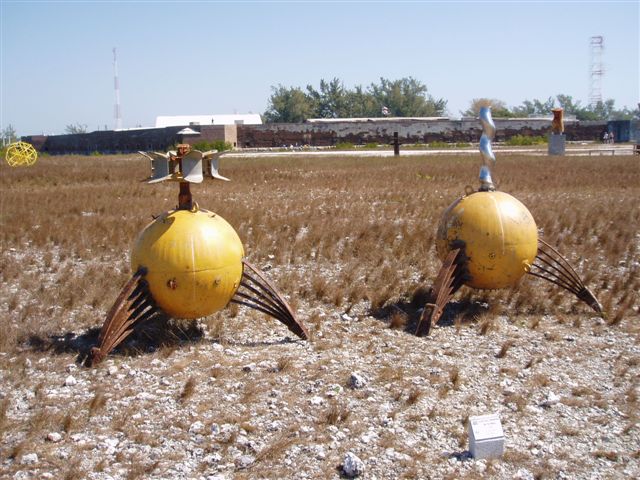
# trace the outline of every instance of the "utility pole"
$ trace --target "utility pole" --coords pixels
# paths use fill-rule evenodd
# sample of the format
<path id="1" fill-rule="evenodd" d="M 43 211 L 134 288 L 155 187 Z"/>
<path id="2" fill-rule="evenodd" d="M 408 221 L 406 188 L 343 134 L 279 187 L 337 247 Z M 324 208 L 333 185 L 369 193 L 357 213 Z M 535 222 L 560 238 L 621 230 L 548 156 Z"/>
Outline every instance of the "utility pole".
<path id="1" fill-rule="evenodd" d="M 600 102 L 602 102 L 602 77 L 604 74 L 604 69 L 602 61 L 604 46 L 604 36 L 592 36 L 590 39 L 590 75 L 589 102 L 592 107 L 594 107 Z"/>
<path id="2" fill-rule="evenodd" d="M 120 100 L 120 92 L 118 75 L 117 64 L 117 58 L 116 49 L 114 46 L 113 51 L 113 59 L 114 77 L 115 99 L 115 107 L 114 111 L 115 121 L 115 129 L 117 130 L 122 129 L 122 120 Z"/>

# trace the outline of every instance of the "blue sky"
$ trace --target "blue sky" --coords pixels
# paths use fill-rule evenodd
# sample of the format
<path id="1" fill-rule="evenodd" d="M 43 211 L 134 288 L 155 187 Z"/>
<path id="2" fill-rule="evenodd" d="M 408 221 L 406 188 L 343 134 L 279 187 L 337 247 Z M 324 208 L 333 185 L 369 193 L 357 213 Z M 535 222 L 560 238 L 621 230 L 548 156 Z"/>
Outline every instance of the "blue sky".
<path id="1" fill-rule="evenodd" d="M 80 123 L 92 130 L 114 127 L 114 100 L 112 48 L 117 46 L 123 127 L 153 126 L 157 115 L 247 113 L 263 113 L 273 86 L 318 86 L 320 79 L 341 78 L 347 87 L 411 76 L 426 84 L 431 96 L 447 99 L 449 112 L 455 116 L 477 97 L 499 98 L 511 106 L 522 104 L 522 100 L 567 94 L 587 105 L 589 93 L 589 37 L 602 34 L 605 44 L 603 61 L 606 72 L 602 80 L 602 97 L 615 99 L 617 107 L 635 108 L 640 98 L 639 70 L 640 18 L 639 1 L 612 2 L 280 2 L 26 1 L 0 0 L 1 44 L 1 128 L 11 123 L 19 135 L 64 133 L 65 125 Z"/>

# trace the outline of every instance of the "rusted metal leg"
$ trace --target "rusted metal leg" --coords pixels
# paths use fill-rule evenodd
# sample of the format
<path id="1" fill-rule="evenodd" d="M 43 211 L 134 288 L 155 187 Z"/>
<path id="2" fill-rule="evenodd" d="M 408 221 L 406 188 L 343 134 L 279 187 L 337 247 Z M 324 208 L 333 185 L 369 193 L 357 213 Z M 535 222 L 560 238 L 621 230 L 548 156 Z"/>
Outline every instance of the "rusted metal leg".
<path id="1" fill-rule="evenodd" d="M 528 273 L 532 275 L 546 280 L 574 294 L 579 299 L 589 305 L 592 309 L 598 313 L 603 313 L 602 306 L 595 296 L 584 284 L 581 279 L 566 259 L 553 247 L 541 239 L 538 239 L 538 253 L 530 271 Z"/>
<path id="2" fill-rule="evenodd" d="M 416 336 L 425 336 L 429 334 L 432 326 L 436 325 L 443 313 L 445 306 L 457 291 L 464 283 L 468 274 L 466 265 L 467 259 L 462 248 L 456 248 L 449 252 L 442 265 L 430 294 L 430 301 L 426 303 L 417 326 L 416 331 Z"/>
<path id="3" fill-rule="evenodd" d="M 91 349 L 89 361 L 91 366 L 98 364 L 118 345 L 132 332 L 134 324 L 145 320 L 158 311 L 148 289 L 148 285 L 144 277 L 146 270 L 140 268 L 125 285 L 107 315 L 98 339 L 98 346 Z"/>
<path id="4" fill-rule="evenodd" d="M 308 338 L 308 331 L 302 322 L 298 320 L 289 305 L 276 288 L 265 276 L 259 269 L 243 259 L 243 275 L 239 289 L 231 300 L 231 302 L 249 307 L 271 316 L 286 325 L 288 329 L 303 340 Z"/>

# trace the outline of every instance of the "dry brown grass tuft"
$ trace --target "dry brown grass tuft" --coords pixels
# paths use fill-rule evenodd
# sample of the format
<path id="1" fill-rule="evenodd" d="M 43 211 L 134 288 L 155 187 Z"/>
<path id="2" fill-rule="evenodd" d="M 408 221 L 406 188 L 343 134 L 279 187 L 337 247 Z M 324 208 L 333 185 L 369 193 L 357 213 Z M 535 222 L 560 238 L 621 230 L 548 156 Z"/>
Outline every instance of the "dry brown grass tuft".
<path id="1" fill-rule="evenodd" d="M 394 309 L 390 317 L 389 328 L 394 329 L 404 329 L 406 326 L 408 321 L 408 317 L 406 313 L 399 309 Z"/>
<path id="2" fill-rule="evenodd" d="M 449 372 L 449 381 L 451 382 L 452 388 L 456 390 L 458 389 L 462 382 L 462 377 L 461 377 L 459 369 L 456 367 L 452 367 Z"/>
<path id="3" fill-rule="evenodd" d="M 286 450 L 296 442 L 296 437 L 294 433 L 287 431 L 277 437 L 270 443 L 257 453 L 255 459 L 255 463 L 275 460 L 281 457 L 286 451 Z"/>
<path id="4" fill-rule="evenodd" d="M 7 412 L 10 406 L 10 403 L 8 398 L 6 398 L 1 401 L 0 402 L 0 434 L 3 432 L 7 418 Z"/>
<path id="5" fill-rule="evenodd" d="M 75 421 L 73 416 L 71 413 L 67 413 L 64 417 L 62 421 L 62 428 L 65 433 L 70 433 L 74 427 L 76 422 Z"/>
<path id="6" fill-rule="evenodd" d="M 478 317 L 479 327 L 478 331 L 480 335 L 484 336 L 490 332 L 496 330 L 496 319 L 493 315 L 485 314 Z"/>
<path id="7" fill-rule="evenodd" d="M 423 396 L 423 391 L 417 387 L 413 387 L 409 392 L 407 396 L 406 403 L 408 406 L 416 404 Z"/>
<path id="8" fill-rule="evenodd" d="M 514 407 L 517 412 L 523 412 L 525 408 L 528 403 L 526 395 L 520 394 L 515 394 L 507 397 L 504 401 L 505 404 Z"/>
<path id="9" fill-rule="evenodd" d="M 107 398 L 102 390 L 98 389 L 95 393 L 93 397 L 90 401 L 88 407 L 88 415 L 90 419 L 94 414 L 105 406 L 107 402 Z"/>
<path id="10" fill-rule="evenodd" d="M 190 399 L 194 394 L 196 390 L 197 380 L 191 375 L 185 383 L 180 394 L 178 399 L 180 403 L 184 403 Z"/>
<path id="11" fill-rule="evenodd" d="M 277 366 L 276 367 L 278 372 L 286 372 L 291 370 L 293 366 L 293 363 L 290 357 L 280 357 L 277 362 Z"/>
<path id="12" fill-rule="evenodd" d="M 524 368 L 527 369 L 533 368 L 536 365 L 542 362 L 542 357 L 540 356 L 535 356 L 528 360 L 529 361 L 525 364 Z"/>
<path id="13" fill-rule="evenodd" d="M 562 435 L 567 436 L 579 436 L 581 430 L 575 426 L 574 425 L 566 424 L 564 424 L 564 423 L 560 425 L 559 431 Z"/>
<path id="14" fill-rule="evenodd" d="M 78 458 L 71 461 L 69 466 L 64 475 L 63 480 L 80 480 L 86 478 L 86 471 L 85 473 L 81 466 L 81 462 Z"/>
<path id="15" fill-rule="evenodd" d="M 592 453 L 592 455 L 596 458 L 602 458 L 608 460 L 612 462 L 616 462 L 618 461 L 620 456 L 619 453 L 612 451 L 601 450 L 597 450 Z"/>
<path id="16" fill-rule="evenodd" d="M 8 458 L 19 462 L 25 450 L 26 445 L 26 441 L 23 441 L 18 443 L 11 448 L 9 452 Z"/>
<path id="17" fill-rule="evenodd" d="M 502 345 L 500 350 L 496 355 L 497 358 L 504 358 L 507 354 L 508 350 L 515 344 L 512 340 L 506 340 Z"/>
<path id="18" fill-rule="evenodd" d="M 128 470 L 125 478 L 128 480 L 135 480 L 141 478 L 148 478 L 157 468 L 160 464 L 160 461 L 157 461 L 149 463 L 144 462 L 142 458 L 135 458 L 131 460 L 131 465 Z"/>
<path id="19" fill-rule="evenodd" d="M 346 421 L 349 417 L 351 413 L 347 406 L 340 404 L 337 402 L 331 402 L 327 409 L 319 419 L 318 423 L 322 425 L 335 425 L 340 424 Z"/>

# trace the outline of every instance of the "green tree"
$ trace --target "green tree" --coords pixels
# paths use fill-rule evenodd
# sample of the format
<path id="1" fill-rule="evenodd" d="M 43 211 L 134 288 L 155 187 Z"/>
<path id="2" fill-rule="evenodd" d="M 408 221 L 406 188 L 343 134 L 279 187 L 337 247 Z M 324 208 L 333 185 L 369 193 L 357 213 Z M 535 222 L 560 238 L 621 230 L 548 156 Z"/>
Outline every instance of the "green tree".
<path id="1" fill-rule="evenodd" d="M 640 107 L 632 110 L 626 107 L 626 106 L 619 110 L 614 110 L 612 113 L 612 119 L 619 120 L 640 120 Z"/>
<path id="2" fill-rule="evenodd" d="M 381 116 L 381 107 L 375 99 L 372 94 L 364 90 L 362 86 L 358 85 L 352 90 L 347 91 L 345 95 L 345 112 L 344 117 L 349 118 L 377 117 Z"/>
<path id="3" fill-rule="evenodd" d="M 435 99 L 428 94 L 426 86 L 412 77 L 391 81 L 381 77 L 380 84 L 371 84 L 366 90 L 360 85 L 351 90 L 345 88 L 341 80 L 335 78 L 329 81 L 322 79 L 318 90 L 308 84 L 306 93 L 299 88 L 288 88 L 281 85 L 273 87 L 267 110 L 264 115 L 265 122 L 301 122 L 311 117 L 322 118 L 382 117 L 382 106 L 387 106 L 392 116 L 440 116 L 444 114 L 447 102 L 443 99 Z"/>
<path id="4" fill-rule="evenodd" d="M 87 125 L 85 124 L 75 123 L 77 124 L 70 124 L 65 127 L 65 132 L 68 134 L 82 134 L 87 133 Z"/>
<path id="5" fill-rule="evenodd" d="M 479 117 L 480 108 L 484 106 L 491 106 L 492 117 L 497 118 L 506 118 L 518 116 L 516 113 L 510 111 L 505 102 L 499 99 L 491 98 L 474 98 L 470 103 L 469 109 L 460 113 L 466 117 Z"/>
<path id="6" fill-rule="evenodd" d="M 370 84 L 369 91 L 378 105 L 379 112 L 374 116 L 381 116 L 381 110 L 383 106 L 387 107 L 391 116 L 402 117 L 411 117 L 442 116 L 446 109 L 447 101 L 443 99 L 435 99 L 427 93 L 427 87 L 421 82 L 411 77 L 406 77 L 401 79 L 392 81 L 384 78 L 380 78 L 380 84 Z"/>
<path id="7" fill-rule="evenodd" d="M 314 106 L 314 116 L 318 118 L 335 118 L 348 117 L 347 92 L 341 80 L 335 78 L 328 82 L 321 78 L 319 91 L 309 84 L 307 88 L 308 95 L 312 101 Z"/>
<path id="8" fill-rule="evenodd" d="M 298 87 L 293 87 L 287 88 L 279 84 L 278 87 L 272 87 L 272 93 L 270 97 L 267 110 L 264 114 L 264 118 L 267 123 L 287 123 L 302 122 L 313 116 L 314 110 L 314 101 Z"/>
<path id="9" fill-rule="evenodd" d="M 512 113 L 519 117 L 526 117 L 530 115 L 540 115 L 547 116 L 551 114 L 551 109 L 554 109 L 555 101 L 553 97 L 548 97 L 547 100 L 543 101 L 536 99 L 530 101 L 526 100 L 519 106 L 513 108 Z"/>

